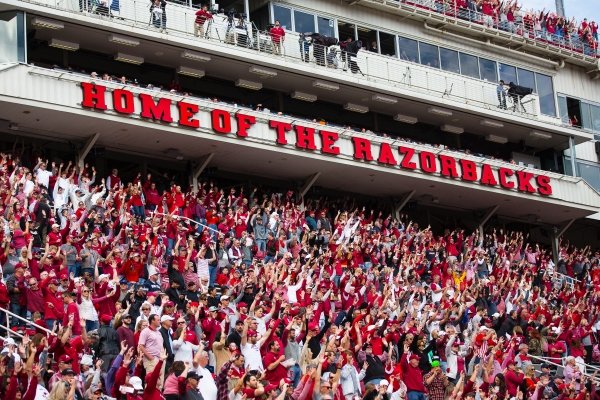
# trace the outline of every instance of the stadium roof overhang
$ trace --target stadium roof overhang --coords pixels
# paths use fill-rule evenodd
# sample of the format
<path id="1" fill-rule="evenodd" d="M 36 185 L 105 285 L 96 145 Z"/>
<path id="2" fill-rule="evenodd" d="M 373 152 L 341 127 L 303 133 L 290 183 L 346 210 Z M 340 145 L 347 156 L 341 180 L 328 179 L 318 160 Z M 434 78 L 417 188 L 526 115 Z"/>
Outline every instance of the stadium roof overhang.
<path id="1" fill-rule="evenodd" d="M 419 145 L 334 130 L 328 146 L 319 125 L 299 122 L 286 118 L 204 101 L 129 87 L 125 89 L 135 100 L 131 114 L 115 112 L 111 99 L 115 89 L 124 88 L 115 84 L 105 90 L 107 111 L 82 107 L 83 96 L 81 82 L 87 82 L 87 78 L 26 66 L 17 66 L 0 73 L 0 84 L 5 89 L 0 97 L 0 118 L 8 121 L 23 132 L 52 139 L 84 143 L 90 136 L 99 133 L 96 145 L 123 152 L 130 152 L 160 158 L 167 157 L 167 149 L 176 149 L 185 160 L 196 160 L 213 153 L 210 165 L 221 170 L 299 182 L 319 172 L 317 184 L 324 187 L 369 195 L 399 197 L 414 190 L 414 199 L 420 202 L 464 210 L 475 210 L 498 206 L 497 214 L 540 223 L 556 225 L 574 219 L 582 218 L 600 211 L 600 196 L 582 179 L 526 168 Z M 143 94 L 157 105 L 161 98 L 168 101 L 173 123 L 159 122 L 139 116 L 143 112 L 142 99 Z M 188 104 L 198 105 L 198 111 L 192 115 L 200 124 L 199 128 L 181 127 L 181 100 Z M 315 150 L 308 145 L 298 149 L 299 134 L 294 125 L 315 129 Z M 293 125 L 286 135 L 287 144 L 278 144 L 277 131 L 270 121 Z M 232 119 L 231 134 L 219 133 L 215 126 L 224 127 L 226 119 Z M 458 175 L 452 178 L 452 167 L 444 177 L 441 164 L 453 162 Z M 247 118 L 247 136 L 238 134 L 241 118 Z M 487 184 L 482 183 L 484 163 L 491 172 Z M 506 181 L 514 183 L 514 188 L 501 187 L 502 169 Z M 476 176 L 474 181 L 464 174 L 472 167 Z M 367 149 L 372 151 L 373 161 L 365 161 Z M 522 177 L 532 175 L 520 191 Z M 489 179 L 496 181 L 495 185 L 490 184 Z"/>
<path id="2" fill-rule="evenodd" d="M 384 82 L 363 79 L 359 74 L 355 75 L 317 66 L 312 63 L 302 63 L 295 59 L 285 58 L 228 45 L 215 41 L 197 41 L 172 32 L 167 36 L 134 26 L 125 26 L 117 21 L 103 20 L 100 26 L 97 20 L 85 15 L 69 13 L 28 4 L 36 14 L 59 17 L 66 23 L 60 33 L 60 38 L 78 43 L 82 49 L 92 49 L 98 53 L 113 54 L 120 48 L 107 39 L 111 33 L 122 34 L 142 39 L 134 49 L 124 48 L 130 53 L 143 56 L 144 62 L 175 68 L 179 66 L 201 69 L 207 75 L 233 82 L 239 79 L 258 81 L 266 88 L 286 94 L 299 91 L 317 95 L 318 100 L 341 105 L 340 112 L 345 112 L 341 106 L 350 99 L 373 112 L 390 116 L 400 114 L 415 118 L 420 122 L 439 127 L 446 125 L 457 126 L 467 132 L 486 137 L 490 134 L 498 135 L 512 143 L 520 143 L 537 151 L 552 149 L 560 151 L 568 149 L 570 145 L 569 138 L 573 138 L 576 145 L 592 140 L 592 134 L 546 121 L 543 117 L 533 118 L 527 114 L 516 114 L 503 112 L 497 109 L 494 104 L 483 107 L 467 101 L 461 103 L 441 93 L 422 93 L 415 87 L 426 85 L 423 81 L 407 89 Z M 251 73 L 248 68 L 253 65 L 270 68 L 278 72 L 276 77 L 265 79 Z M 211 57 L 210 62 L 197 62 L 184 59 L 180 55 L 186 50 L 201 52 Z M 324 80 L 340 87 L 335 91 L 316 88 L 312 85 L 315 79 Z M 49 41 L 56 33 L 51 30 L 36 30 L 36 39 Z M 397 103 L 386 103 L 372 99 L 374 94 L 381 94 L 397 99 Z M 450 116 L 429 112 L 430 106 L 441 107 L 451 112 Z M 500 129 L 481 125 L 483 118 L 501 125 Z M 532 132 L 542 132 L 541 137 Z M 404 71 L 397 71 L 401 76 Z"/>

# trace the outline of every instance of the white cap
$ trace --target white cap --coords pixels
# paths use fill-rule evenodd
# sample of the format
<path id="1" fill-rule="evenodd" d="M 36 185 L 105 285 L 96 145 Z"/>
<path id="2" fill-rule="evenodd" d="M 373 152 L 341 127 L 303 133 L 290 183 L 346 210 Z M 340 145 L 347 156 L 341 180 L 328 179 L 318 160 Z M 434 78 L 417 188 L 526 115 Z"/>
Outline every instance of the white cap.
<path id="1" fill-rule="evenodd" d="M 229 300 L 229 296 L 227 295 L 222 295 L 220 298 L 221 301 L 228 300 Z"/>
<path id="2" fill-rule="evenodd" d="M 139 390 L 143 390 L 142 379 L 136 376 L 132 376 L 134 377 L 129 378 L 129 383 L 134 389 Z"/>
<path id="3" fill-rule="evenodd" d="M 379 386 L 389 386 L 389 382 L 386 380 L 384 379 L 379 382 Z"/>
<path id="4" fill-rule="evenodd" d="M 5 346 L 12 345 L 16 345 L 16 343 L 13 338 L 9 338 L 11 337 L 8 338 L 4 340 L 4 344 Z"/>
<path id="5" fill-rule="evenodd" d="M 491 315 L 493 316 L 491 317 L 495 318 L 499 318 L 500 316 L 501 315 L 497 312 Z"/>
<path id="6" fill-rule="evenodd" d="M 155 266 L 151 265 L 149 266 L 148 267 L 148 276 L 150 276 L 158 274 L 158 271 Z"/>
<path id="7" fill-rule="evenodd" d="M 85 354 L 84 354 L 81 359 L 80 364 L 82 365 L 93 366 L 93 359 L 91 355 Z"/>
<path id="8" fill-rule="evenodd" d="M 108 274 L 100 274 L 98 277 L 98 281 L 102 281 L 104 279 L 109 279 L 110 277 L 110 275 Z"/>
<path id="9" fill-rule="evenodd" d="M 174 319 L 174 318 L 168 315 L 162 315 L 160 321 L 161 323 L 168 320 L 171 321 L 175 320 Z"/>

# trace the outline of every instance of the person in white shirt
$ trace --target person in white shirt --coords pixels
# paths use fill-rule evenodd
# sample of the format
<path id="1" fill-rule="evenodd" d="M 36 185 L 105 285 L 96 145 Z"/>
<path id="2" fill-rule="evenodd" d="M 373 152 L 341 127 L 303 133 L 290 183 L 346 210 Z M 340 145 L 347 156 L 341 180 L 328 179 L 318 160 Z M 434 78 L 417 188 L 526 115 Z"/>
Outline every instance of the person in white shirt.
<path id="1" fill-rule="evenodd" d="M 200 380 L 198 386 L 200 392 L 204 400 L 217 400 L 217 394 L 218 390 L 216 384 L 212 375 L 210 371 L 205 367 L 208 365 L 209 357 L 207 352 L 201 346 L 199 350 L 194 358 L 193 363 L 196 373 L 200 376 Z"/>
<path id="2" fill-rule="evenodd" d="M 36 167 L 34 168 L 34 172 L 36 172 L 36 180 L 38 184 L 43 186 L 48 189 L 49 187 L 49 178 L 54 174 L 50 171 L 46 170 L 46 163 L 44 162 L 40 159 L 38 159 L 38 163 Z M 53 165 L 54 167 L 54 162 Z"/>
<path id="3" fill-rule="evenodd" d="M 256 370 L 263 373 L 264 369 L 260 349 L 266 340 L 271 335 L 267 334 L 263 335 L 259 341 L 258 338 L 258 333 L 254 330 L 249 330 L 250 321 L 254 318 L 249 317 L 244 320 L 244 328 L 241 337 L 241 352 L 245 359 L 245 365 L 246 371 L 252 371 Z"/>

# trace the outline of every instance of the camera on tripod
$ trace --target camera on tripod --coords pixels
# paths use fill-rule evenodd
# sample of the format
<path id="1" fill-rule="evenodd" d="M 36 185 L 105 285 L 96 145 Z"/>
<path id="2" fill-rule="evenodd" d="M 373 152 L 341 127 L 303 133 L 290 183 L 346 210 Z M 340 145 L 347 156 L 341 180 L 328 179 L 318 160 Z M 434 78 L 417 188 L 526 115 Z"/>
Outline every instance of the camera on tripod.
<path id="1" fill-rule="evenodd" d="M 230 9 L 227 14 L 227 19 L 230 23 L 234 21 L 234 19 L 242 19 L 242 20 L 246 18 L 246 14 L 244 13 L 239 13 L 234 9 Z"/>

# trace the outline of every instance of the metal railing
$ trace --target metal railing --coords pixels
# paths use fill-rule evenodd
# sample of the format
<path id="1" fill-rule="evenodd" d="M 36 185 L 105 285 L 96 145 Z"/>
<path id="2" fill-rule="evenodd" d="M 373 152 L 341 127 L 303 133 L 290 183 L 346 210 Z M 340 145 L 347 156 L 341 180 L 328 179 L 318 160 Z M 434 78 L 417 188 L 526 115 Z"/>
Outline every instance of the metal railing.
<path id="1" fill-rule="evenodd" d="M 436 68 L 409 62 L 398 58 L 360 50 L 356 56 L 340 51 L 338 47 L 325 47 L 315 44 L 307 44 L 299 34 L 287 32 L 279 53 L 269 33 L 255 30 L 251 25 L 240 25 L 237 20 L 230 20 L 225 14 L 218 14 L 210 21 L 205 24 L 203 37 L 197 37 L 198 31 L 195 25 L 195 10 L 183 5 L 169 3 L 166 7 L 165 19 L 153 20 L 147 0 L 134 0 L 120 3 L 120 10 L 98 11 L 98 6 L 82 4 L 81 8 L 79 0 L 22 0 L 70 12 L 95 18 L 99 20 L 162 33 L 167 38 L 182 38 L 221 43 L 245 52 L 259 53 L 274 60 L 285 60 L 297 65 L 301 63 L 308 68 L 325 69 L 329 72 L 338 74 L 346 80 L 350 77 L 423 94 L 461 104 L 516 115 L 521 115 L 529 119 L 539 119 L 555 125 L 561 125 L 560 120 L 541 116 L 538 96 L 534 94 L 529 96 L 528 101 L 521 104 L 509 104 L 506 109 L 498 107 L 499 103 L 496 91 L 496 83 L 479 80 Z M 334 56 L 329 58 L 330 51 L 334 51 Z"/>
<path id="2" fill-rule="evenodd" d="M 23 338 L 24 334 L 11 330 L 10 318 L 14 318 L 25 323 L 28 326 L 30 326 L 35 329 L 43 331 L 52 336 L 56 336 L 56 333 L 46 328 L 16 314 L 6 309 L 0 307 L 0 313 L 3 313 L 5 316 L 5 326 L 2 327 L 5 329 L 7 335 L 11 335 Z"/>
<path id="3" fill-rule="evenodd" d="M 473 29 L 479 31 L 483 28 L 493 29 L 514 36 L 515 41 L 521 41 L 525 39 L 540 47 L 546 47 L 550 46 L 557 51 L 570 52 L 574 55 L 581 55 L 595 58 L 600 57 L 597 40 L 586 42 L 580 37 L 576 27 L 574 32 L 567 32 L 563 33 L 562 29 L 558 29 L 558 33 L 551 33 L 534 20 L 535 17 L 525 13 L 521 15 L 516 15 L 514 21 L 508 21 L 505 13 L 499 17 L 486 15 L 481 12 L 467 8 L 460 8 L 455 4 L 449 4 L 443 0 L 365 0 L 368 2 L 387 5 L 405 9 L 418 14 L 425 12 L 431 12 L 449 18 L 455 19 L 457 24 L 470 24 Z"/>

